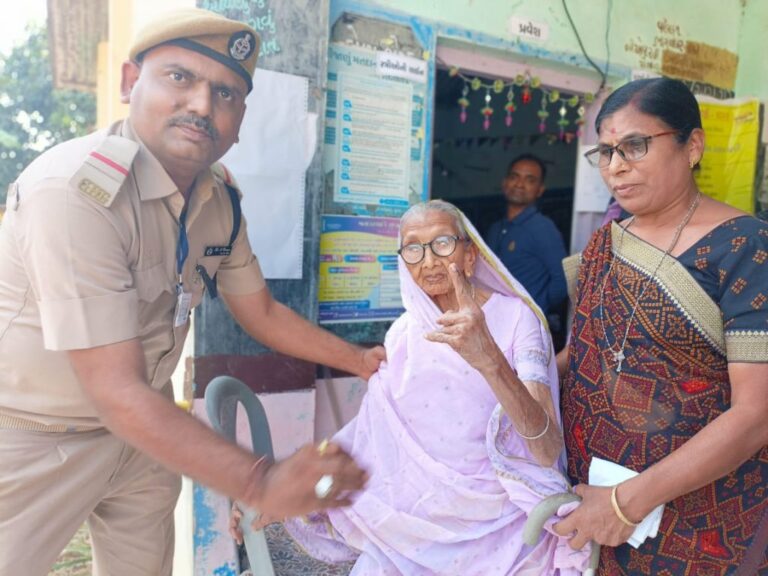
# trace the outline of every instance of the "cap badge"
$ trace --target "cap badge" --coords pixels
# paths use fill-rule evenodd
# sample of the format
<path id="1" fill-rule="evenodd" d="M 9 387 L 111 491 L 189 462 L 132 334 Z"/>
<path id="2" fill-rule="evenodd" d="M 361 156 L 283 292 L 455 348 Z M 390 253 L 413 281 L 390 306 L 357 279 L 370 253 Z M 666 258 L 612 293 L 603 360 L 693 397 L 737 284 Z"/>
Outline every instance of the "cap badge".
<path id="1" fill-rule="evenodd" d="M 252 34 L 247 31 L 240 31 L 231 36 L 228 43 L 228 51 L 232 58 L 238 61 L 243 61 L 248 59 L 253 53 L 255 49 L 255 40 Z"/>

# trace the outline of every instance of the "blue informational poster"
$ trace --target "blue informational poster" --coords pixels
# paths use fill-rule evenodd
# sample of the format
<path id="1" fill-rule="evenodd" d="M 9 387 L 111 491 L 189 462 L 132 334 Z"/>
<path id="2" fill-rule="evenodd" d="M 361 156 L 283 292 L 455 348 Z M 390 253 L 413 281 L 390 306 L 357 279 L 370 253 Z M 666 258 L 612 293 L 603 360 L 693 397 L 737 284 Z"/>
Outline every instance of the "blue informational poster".
<path id="1" fill-rule="evenodd" d="M 344 207 L 344 211 L 362 215 L 400 216 L 411 204 L 425 200 L 425 168 L 423 151 L 425 136 L 424 102 L 427 94 L 429 69 L 426 61 L 417 58 L 354 46 L 331 44 L 329 50 L 328 92 L 325 123 L 323 165 L 329 185 L 333 187 L 331 199 L 334 204 Z"/>
<path id="2" fill-rule="evenodd" d="M 320 245 L 319 296 L 319 321 L 324 323 L 339 322 L 351 322 L 396 319 L 403 311 L 400 295 L 398 268 L 397 241 L 399 220 L 395 218 L 324 215 L 322 221 Z"/>

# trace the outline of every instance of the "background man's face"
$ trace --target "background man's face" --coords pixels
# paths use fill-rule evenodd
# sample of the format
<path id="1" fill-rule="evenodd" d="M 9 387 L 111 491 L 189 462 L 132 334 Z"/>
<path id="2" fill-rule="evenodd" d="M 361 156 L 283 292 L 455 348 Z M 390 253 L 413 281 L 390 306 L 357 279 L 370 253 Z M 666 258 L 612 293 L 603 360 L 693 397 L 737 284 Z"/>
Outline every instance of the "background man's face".
<path id="1" fill-rule="evenodd" d="M 539 166 L 535 161 L 524 159 L 515 163 L 510 169 L 502 184 L 502 190 L 508 204 L 528 206 L 527 205 L 531 204 L 543 194 L 545 188 L 543 184 L 541 170 Z"/>

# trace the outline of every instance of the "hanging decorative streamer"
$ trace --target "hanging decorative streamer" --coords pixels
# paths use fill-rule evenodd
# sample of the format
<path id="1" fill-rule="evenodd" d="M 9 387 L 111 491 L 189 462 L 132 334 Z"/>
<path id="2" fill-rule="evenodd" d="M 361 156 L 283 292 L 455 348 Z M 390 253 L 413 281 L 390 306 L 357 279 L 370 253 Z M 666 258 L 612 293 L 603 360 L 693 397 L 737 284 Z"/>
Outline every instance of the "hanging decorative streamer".
<path id="1" fill-rule="evenodd" d="M 484 129 L 488 130 L 490 126 L 490 118 L 493 113 L 493 109 L 494 108 L 490 107 L 491 99 L 490 90 L 486 88 L 485 101 L 485 105 L 480 112 L 484 115 L 483 125 Z"/>
<path id="2" fill-rule="evenodd" d="M 539 132 L 543 134 L 546 130 L 546 122 L 549 115 L 547 108 L 547 98 L 542 95 L 541 102 L 541 107 L 537 114 L 540 120 L 539 127 Z"/>
<path id="3" fill-rule="evenodd" d="M 514 91 L 513 86 L 510 85 L 507 94 L 507 102 L 505 105 L 505 110 L 506 112 L 505 123 L 508 128 L 512 125 L 512 114 L 516 110 L 514 102 Z"/>
<path id="4" fill-rule="evenodd" d="M 505 117 L 504 121 L 507 128 L 512 125 L 513 115 L 517 109 L 515 99 L 517 95 L 515 88 L 519 88 L 520 99 L 523 106 L 531 103 L 534 90 L 541 92 L 540 109 L 536 112 L 539 119 L 539 132 L 543 134 L 547 129 L 547 122 L 550 115 L 549 106 L 559 106 L 557 123 L 559 140 L 566 139 L 567 129 L 572 122 L 567 118 L 568 109 L 576 109 L 575 131 L 576 137 L 581 136 L 581 129 L 584 123 L 585 105 L 594 101 L 594 95 L 590 93 L 582 95 L 562 96 L 557 89 L 542 88 L 540 78 L 528 75 L 517 75 L 513 81 L 495 80 L 489 84 L 477 77 L 471 78 L 462 73 L 457 67 L 450 67 L 449 77 L 460 77 L 464 82 L 461 96 L 458 101 L 460 108 L 460 122 L 465 123 L 467 119 L 467 109 L 470 105 L 469 92 L 485 89 L 484 105 L 480 112 L 483 117 L 483 129 L 489 130 L 494 110 L 492 105 L 493 97 L 491 93 L 500 94 L 506 90 Z"/>
<path id="5" fill-rule="evenodd" d="M 460 108 L 461 106 L 460 119 L 461 123 L 465 123 L 467 118 L 467 114 L 466 110 L 469 105 L 469 101 L 467 97 L 469 92 L 469 86 L 465 83 L 462 90 L 462 97 L 458 101 Z"/>
<path id="6" fill-rule="evenodd" d="M 525 105 L 529 104 L 532 98 L 530 90 L 530 86 L 526 83 L 523 87 L 521 98 L 522 98 L 522 103 Z"/>

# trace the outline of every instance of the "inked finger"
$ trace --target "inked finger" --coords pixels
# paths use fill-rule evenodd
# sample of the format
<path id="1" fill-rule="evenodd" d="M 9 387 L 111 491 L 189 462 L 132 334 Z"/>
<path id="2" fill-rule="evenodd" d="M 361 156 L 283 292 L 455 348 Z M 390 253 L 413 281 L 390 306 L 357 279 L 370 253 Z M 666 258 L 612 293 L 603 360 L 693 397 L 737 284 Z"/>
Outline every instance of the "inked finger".
<path id="1" fill-rule="evenodd" d="M 451 279 L 459 306 L 462 307 L 467 306 L 471 306 L 474 302 L 471 296 L 471 292 L 469 283 L 454 262 L 449 265 L 449 275 Z"/>

